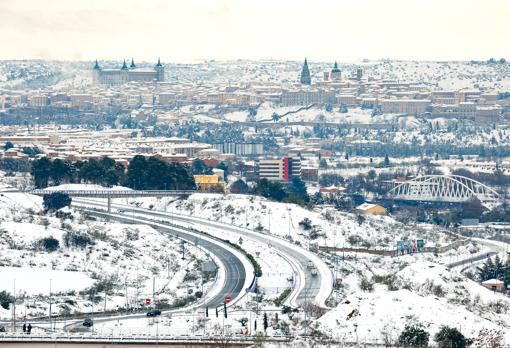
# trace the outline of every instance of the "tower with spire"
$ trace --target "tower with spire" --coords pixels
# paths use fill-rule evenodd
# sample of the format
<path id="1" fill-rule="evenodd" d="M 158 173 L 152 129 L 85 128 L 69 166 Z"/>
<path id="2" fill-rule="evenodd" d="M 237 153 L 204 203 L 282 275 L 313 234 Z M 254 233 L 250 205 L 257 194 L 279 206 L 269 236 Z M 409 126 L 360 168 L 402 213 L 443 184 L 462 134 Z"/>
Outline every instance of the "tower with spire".
<path id="1" fill-rule="evenodd" d="M 331 75 L 330 73 L 331 79 L 331 80 L 336 81 L 342 80 L 341 79 L 341 70 L 338 66 L 337 62 L 335 61 L 333 69 L 331 71 Z"/>
<path id="2" fill-rule="evenodd" d="M 130 66 L 130 69 L 135 69 L 136 67 L 135 62 L 134 64 L 134 59 L 132 58 Z"/>
<path id="3" fill-rule="evenodd" d="M 311 85 L 311 79 L 310 72 L 308 67 L 307 58 L 305 58 L 301 74 L 300 79 L 301 84 L 306 85 Z"/>
<path id="4" fill-rule="evenodd" d="M 157 77 L 157 81 L 164 81 L 164 67 L 161 63 L 160 59 L 158 56 L 158 61 L 154 68 L 156 71 Z"/>
<path id="5" fill-rule="evenodd" d="M 94 84 L 98 84 L 100 79 L 101 72 L 101 68 L 98 63 L 98 61 L 96 58 L 95 62 L 95 66 L 94 64 L 92 75 L 92 79 Z"/>

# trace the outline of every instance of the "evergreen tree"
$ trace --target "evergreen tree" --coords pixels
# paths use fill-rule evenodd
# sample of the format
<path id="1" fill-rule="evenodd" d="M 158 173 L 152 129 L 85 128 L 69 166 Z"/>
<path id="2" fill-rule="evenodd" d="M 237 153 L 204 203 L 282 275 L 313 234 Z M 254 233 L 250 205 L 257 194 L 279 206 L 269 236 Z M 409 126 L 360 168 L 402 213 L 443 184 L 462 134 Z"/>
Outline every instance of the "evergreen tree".
<path id="1" fill-rule="evenodd" d="M 412 326 L 406 325 L 404 330 L 402 332 L 399 337 L 399 342 L 401 346 L 408 347 L 427 347 L 429 339 L 429 334 L 420 326 Z"/>
<path id="2" fill-rule="evenodd" d="M 244 194 L 248 192 L 249 188 L 247 184 L 241 179 L 239 179 L 233 183 L 230 187 L 230 191 L 231 193 Z"/>
<path id="3" fill-rule="evenodd" d="M 34 179 L 34 183 L 36 188 L 47 188 L 49 179 L 50 178 L 51 168 L 52 165 L 50 161 L 46 156 L 40 159 L 33 161 L 31 173 L 32 173 Z"/>
<path id="4" fill-rule="evenodd" d="M 60 184 L 64 179 L 68 179 L 70 174 L 70 167 L 69 163 L 57 158 L 52 161 L 50 172 L 50 176 L 53 181 L 55 185 L 60 185 Z"/>
<path id="5" fill-rule="evenodd" d="M 444 325 L 436 335 L 434 339 L 438 343 L 438 347 L 443 348 L 465 348 L 469 346 L 472 342 L 471 340 L 465 338 L 463 334 L 455 328 L 448 327 Z"/>
<path id="6" fill-rule="evenodd" d="M 390 165 L 390 161 L 388 155 L 386 154 L 384 158 L 383 166 L 384 165 L 386 167 L 388 167 Z"/>
<path id="7" fill-rule="evenodd" d="M 43 197 L 43 205 L 46 210 L 57 210 L 62 208 L 66 206 L 70 206 L 71 202 L 71 197 L 69 197 L 69 195 L 59 192 L 54 192 L 49 194 L 45 194 Z"/>
<path id="8" fill-rule="evenodd" d="M 268 327 L 269 326 L 268 321 L 267 313 L 264 312 L 263 321 L 263 325 L 264 331 L 266 331 Z"/>

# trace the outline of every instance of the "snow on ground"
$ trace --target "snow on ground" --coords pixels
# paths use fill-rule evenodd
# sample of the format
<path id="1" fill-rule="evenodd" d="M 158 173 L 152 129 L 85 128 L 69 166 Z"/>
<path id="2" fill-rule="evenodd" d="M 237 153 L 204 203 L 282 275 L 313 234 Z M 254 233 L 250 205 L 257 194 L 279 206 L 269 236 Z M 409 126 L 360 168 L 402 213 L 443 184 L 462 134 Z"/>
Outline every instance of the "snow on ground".
<path id="1" fill-rule="evenodd" d="M 351 342 L 376 341 L 382 343 L 383 333 L 388 333 L 396 339 L 406 323 L 422 323 L 432 335 L 443 325 L 455 326 L 469 337 L 476 337 L 481 328 L 506 328 L 510 333 L 510 320 L 506 319 L 510 306 L 510 299 L 502 295 L 493 293 L 476 282 L 468 279 L 457 270 L 447 270 L 446 264 L 487 252 L 491 248 L 474 240 L 440 254 L 424 253 L 394 257 L 388 257 L 358 253 L 339 253 L 341 261 L 335 273 L 341 283 L 340 289 L 332 298 L 333 309 L 318 319 L 319 329 L 338 339 Z M 324 235 L 312 242 L 330 245 L 360 247 L 367 243 L 373 247 L 394 249 L 394 241 L 421 238 L 425 239 L 427 246 L 443 246 L 452 243 L 453 238 L 443 233 L 435 226 L 424 224 L 409 226 L 398 223 L 390 217 L 368 217 L 360 226 L 355 215 L 323 208 L 318 208 L 312 211 L 290 204 L 270 202 L 263 198 L 241 195 L 195 194 L 184 200 L 146 198 L 133 200 L 139 205 L 181 214 L 197 216 L 225 223 L 256 229 L 294 240 L 306 246 L 311 242 L 298 222 L 307 217 L 312 221 L 312 225 Z M 372 284 L 373 291 L 363 290 L 361 285 L 363 280 Z M 247 249 L 254 250 L 248 241 L 243 241 Z M 267 270 L 273 261 L 261 264 Z M 271 303 L 265 303 L 266 308 L 271 308 Z M 224 235 L 235 240 L 239 237 Z M 354 311 L 352 319 L 346 319 Z M 259 258 L 265 262 L 266 255 Z M 299 327 L 291 325 L 295 330 Z"/>
<path id="2" fill-rule="evenodd" d="M 360 224 L 357 219 L 356 215 L 329 208 L 319 208 L 314 211 L 292 204 L 273 202 L 261 197 L 231 194 L 227 195 L 215 194 L 193 194 L 186 200 L 174 200 L 170 198 L 140 198 L 136 199 L 143 207 L 196 216 L 234 225 L 267 232 L 291 240 L 304 246 L 314 244 L 341 247 L 357 247 L 393 250 L 397 240 L 422 239 L 427 240 L 427 246 L 448 244 L 451 239 L 439 229 L 428 225 L 407 226 L 394 220 L 390 217 L 378 216 L 366 216 L 365 221 Z M 298 224 L 307 218 L 311 221 L 312 228 L 308 231 Z M 312 237 L 316 233 L 316 238 Z"/>
<path id="3" fill-rule="evenodd" d="M 52 282 L 54 296 L 52 309 L 55 314 L 104 310 L 104 305 L 93 305 L 91 299 L 101 302 L 105 286 L 109 289 L 106 310 L 115 310 L 121 307 L 139 308 L 147 298 L 153 298 L 153 288 L 161 304 L 171 306 L 178 302 L 195 301 L 203 290 L 207 290 L 212 284 L 212 279 L 202 284 L 201 263 L 208 258 L 204 251 L 192 245 L 184 244 L 184 260 L 181 259 L 182 244 L 175 238 L 161 234 L 147 225 L 129 225 L 90 219 L 68 207 L 59 211 L 59 215 L 42 213 L 41 198 L 23 193 L 2 193 L 0 197 L 0 273 L 9 277 L 1 287 L 12 293 L 14 289 L 14 278 L 17 278 L 16 295 L 30 301 L 30 308 L 18 311 L 29 316 L 42 316 L 47 312 L 50 278 Z M 9 309 L 0 308 L 0 318 L 8 318 L 11 314 Z M 38 273 L 37 282 L 30 282 L 33 272 Z M 53 249 L 47 246 L 48 240 L 57 245 Z"/>
<path id="4" fill-rule="evenodd" d="M 510 340 L 510 321 L 507 314 L 510 307 L 510 299 L 503 295 L 495 293 L 466 278 L 462 275 L 431 262 L 417 261 L 406 266 L 399 271 L 392 273 L 394 277 L 391 286 L 374 283 L 372 291 L 360 290 L 358 285 L 353 282 L 358 279 L 353 278 L 344 285 L 348 289 L 346 296 L 341 298 L 339 305 L 318 320 L 322 328 L 329 332 L 339 340 L 354 342 L 376 342 L 383 343 L 383 335 L 390 335 L 394 342 L 406 324 L 418 323 L 423 325 L 432 336 L 444 325 L 455 327 L 469 337 L 476 338 L 481 328 L 502 329 L 506 332 L 506 339 Z M 371 273 L 366 272 L 365 278 Z"/>
<path id="5" fill-rule="evenodd" d="M 112 190 L 116 191 L 123 190 L 133 190 L 131 189 L 123 186 L 119 186 L 105 187 L 100 185 L 92 184 L 63 184 L 56 186 L 52 186 L 45 188 L 45 190 L 50 191 L 54 191 L 67 190 L 71 191 L 86 190 Z"/>
<path id="6" fill-rule="evenodd" d="M 0 267 L 3 281 L 0 284 L 0 291 L 13 292 L 15 287 L 17 289 L 16 293 L 19 293 L 18 288 L 22 290 L 23 294 L 27 296 L 40 295 L 44 293 L 49 294 L 50 288 L 50 278 L 51 280 L 51 289 L 53 293 L 66 292 L 74 290 L 80 290 L 85 289 L 93 285 L 94 280 L 84 273 L 78 272 L 65 271 L 36 267 Z"/>

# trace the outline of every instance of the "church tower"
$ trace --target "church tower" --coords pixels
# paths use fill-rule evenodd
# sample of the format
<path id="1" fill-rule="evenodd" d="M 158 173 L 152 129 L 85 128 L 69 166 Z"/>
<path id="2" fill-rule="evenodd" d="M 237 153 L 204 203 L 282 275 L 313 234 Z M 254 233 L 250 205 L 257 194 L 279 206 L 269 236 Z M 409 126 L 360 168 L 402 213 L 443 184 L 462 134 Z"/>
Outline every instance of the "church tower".
<path id="1" fill-rule="evenodd" d="M 160 59 L 159 57 L 158 60 L 158 61 L 156 65 L 155 64 L 155 69 L 157 73 L 157 81 L 159 82 L 163 82 L 164 80 L 164 66 L 161 64 Z"/>
<path id="2" fill-rule="evenodd" d="M 99 84 L 100 81 L 101 69 L 98 63 L 97 59 L 96 59 L 94 67 L 92 73 L 92 79 L 94 84 Z"/>
<path id="3" fill-rule="evenodd" d="M 340 81 L 341 79 L 341 70 L 338 66 L 337 62 L 335 61 L 333 69 L 331 71 L 331 75 L 330 73 L 331 79 L 331 80 L 336 81 Z"/>
<path id="4" fill-rule="evenodd" d="M 305 57 L 305 59 L 302 70 L 300 80 L 301 84 L 306 85 L 311 85 L 311 79 L 310 72 L 308 66 L 307 60 Z"/>

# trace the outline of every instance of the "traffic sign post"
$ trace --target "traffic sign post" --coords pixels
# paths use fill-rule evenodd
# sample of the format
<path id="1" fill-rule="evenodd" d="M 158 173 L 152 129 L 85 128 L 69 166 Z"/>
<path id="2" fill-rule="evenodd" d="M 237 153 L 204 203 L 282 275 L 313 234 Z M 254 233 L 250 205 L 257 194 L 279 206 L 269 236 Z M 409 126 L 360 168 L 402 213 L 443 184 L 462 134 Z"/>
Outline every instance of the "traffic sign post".
<path id="1" fill-rule="evenodd" d="M 231 298 L 230 297 L 226 297 L 225 300 L 226 304 L 227 303 L 231 302 Z"/>
<path id="2" fill-rule="evenodd" d="M 151 299 L 150 298 L 146 298 L 145 303 L 147 304 L 145 305 L 150 305 L 151 303 Z"/>

